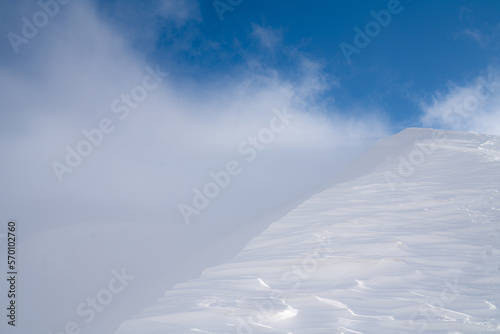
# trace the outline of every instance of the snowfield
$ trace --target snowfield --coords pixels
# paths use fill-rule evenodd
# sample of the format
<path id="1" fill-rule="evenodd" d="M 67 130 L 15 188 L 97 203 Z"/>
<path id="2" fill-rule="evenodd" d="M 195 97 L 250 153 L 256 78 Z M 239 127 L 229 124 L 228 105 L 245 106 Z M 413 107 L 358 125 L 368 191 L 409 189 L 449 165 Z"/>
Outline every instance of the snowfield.
<path id="1" fill-rule="evenodd" d="M 380 141 L 362 156 L 336 180 L 336 184 L 313 196 L 267 228 L 264 232 L 252 239 L 236 257 L 220 265 L 206 269 L 200 277 L 175 286 L 154 304 L 135 317 L 122 323 L 116 334 L 199 333 L 319 333 L 500 333 L 500 137 L 472 133 L 411 128 Z"/>

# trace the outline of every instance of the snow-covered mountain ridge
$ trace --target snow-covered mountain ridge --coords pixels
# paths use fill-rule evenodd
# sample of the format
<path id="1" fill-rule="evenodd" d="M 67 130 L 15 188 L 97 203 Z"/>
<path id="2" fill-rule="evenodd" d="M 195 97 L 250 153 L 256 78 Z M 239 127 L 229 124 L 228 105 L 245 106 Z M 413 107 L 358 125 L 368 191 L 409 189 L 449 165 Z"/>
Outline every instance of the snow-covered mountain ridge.
<path id="1" fill-rule="evenodd" d="M 421 129 L 408 129 L 396 135 L 379 141 L 337 178 L 335 185 L 313 196 L 270 226 L 253 240 L 231 261 L 205 270 L 200 278 L 177 285 L 154 305 L 132 320 L 124 322 L 116 333 L 124 334 L 183 333 L 466 333 L 500 332 L 500 194 L 500 137 L 470 133 Z"/>

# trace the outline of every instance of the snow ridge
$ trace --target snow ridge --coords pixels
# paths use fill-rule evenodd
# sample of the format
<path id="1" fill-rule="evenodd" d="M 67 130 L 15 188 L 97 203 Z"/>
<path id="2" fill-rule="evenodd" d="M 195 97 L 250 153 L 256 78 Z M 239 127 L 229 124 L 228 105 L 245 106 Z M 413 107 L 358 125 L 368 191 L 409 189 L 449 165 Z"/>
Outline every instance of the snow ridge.
<path id="1" fill-rule="evenodd" d="M 336 185 L 311 197 L 249 242 L 232 261 L 205 270 L 200 278 L 177 285 L 155 304 L 136 318 L 123 323 L 116 334 L 185 333 L 294 333 L 483 333 L 500 331 L 500 199 L 500 137 L 463 132 L 441 131 L 426 129 L 407 129 L 396 135 L 380 141 L 335 181 Z"/>

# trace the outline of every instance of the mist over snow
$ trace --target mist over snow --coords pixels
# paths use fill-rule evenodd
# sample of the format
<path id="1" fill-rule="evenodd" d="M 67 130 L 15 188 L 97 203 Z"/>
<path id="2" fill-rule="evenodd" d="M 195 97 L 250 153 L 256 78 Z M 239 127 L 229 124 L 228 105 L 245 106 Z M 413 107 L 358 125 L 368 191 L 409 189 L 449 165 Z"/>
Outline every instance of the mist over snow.
<path id="1" fill-rule="evenodd" d="M 18 223 L 19 286 L 19 322 L 14 331 L 3 320 L 0 324 L 1 332 L 46 333 L 112 333 L 124 321 L 141 312 L 176 284 L 199 277 L 203 270 L 234 258 L 252 238 L 316 193 L 361 175 L 365 168 L 390 158 L 385 153 L 368 162 L 351 164 L 373 144 L 408 127 L 420 126 L 500 135 L 498 106 L 500 101 L 495 16 L 481 6 L 436 5 L 401 2 L 401 12 L 347 63 L 338 45 L 355 42 L 357 33 L 373 24 L 372 9 L 385 16 L 389 2 L 356 4 L 324 3 L 308 6 L 296 1 L 288 4 L 241 1 L 206 2 L 191 0 L 159 0 L 140 2 L 58 0 L 24 1 L 2 1 L 0 9 L 0 255 L 5 253 L 6 224 L 11 221 Z M 454 34 L 437 28 L 454 41 L 450 53 L 471 42 L 484 53 L 477 62 L 460 58 L 449 64 L 440 58 L 431 63 L 418 51 L 428 44 L 439 54 L 441 43 L 421 25 L 423 13 L 449 12 Z M 471 12 L 483 17 L 489 28 L 478 25 Z M 399 32 L 398 28 L 415 34 L 412 39 Z M 2 305 L 8 302 L 1 284 Z M 401 59 L 412 59 L 411 65 Z"/>
<path id="2" fill-rule="evenodd" d="M 34 324 L 22 323 L 28 331 L 36 328 L 45 332 L 65 327 L 65 319 L 79 319 L 74 310 L 114 270 L 120 271 L 123 266 L 136 277 L 141 287 L 149 284 L 154 288 L 149 294 L 137 285 L 129 292 L 147 300 L 161 291 L 151 280 L 156 275 L 162 290 L 189 274 L 196 274 L 211 261 L 215 264 L 232 254 L 228 250 L 213 252 L 213 257 L 187 268 L 180 275 L 172 274 L 199 251 L 240 227 L 289 207 L 330 182 L 334 173 L 344 167 L 371 142 L 387 134 L 385 120 L 375 112 L 368 118 L 344 116 L 339 110 L 332 113 L 316 101 L 316 96 L 332 83 L 323 78 L 321 66 L 305 55 L 301 56 L 298 78 L 291 81 L 282 78 L 276 70 L 252 58 L 231 77 L 215 77 L 204 85 L 196 84 L 176 70 L 145 58 L 130 45 L 117 28 L 98 15 L 94 4 L 76 1 L 60 7 L 61 13 L 50 20 L 27 45 L 19 44 L 19 56 L 8 55 L 0 67 L 2 104 L 0 145 L 2 153 L 0 220 L 16 219 L 19 223 L 24 263 L 23 301 L 31 306 L 24 314 Z M 206 184 L 214 181 L 209 174 L 224 171 L 230 161 L 237 162 L 239 172 L 201 210 L 193 204 L 198 190 L 203 192 Z M 106 328 L 103 322 L 112 323 L 113 315 L 93 320 L 85 329 Z M 183 204 L 195 209 L 186 220 L 179 207 Z M 169 268 L 159 269 L 157 264 L 168 257 Z M 21 12 L 41 10 L 34 2 Z M 242 240 L 247 239 L 260 228 L 256 225 Z M 179 21 L 188 14 L 182 13 L 171 18 Z M 139 312 L 145 304 L 138 303 L 133 312 Z M 234 242 L 234 251 L 245 243 Z"/>
<path id="3" fill-rule="evenodd" d="M 500 328 L 498 272 L 500 267 L 498 231 L 499 227 L 500 137 L 462 132 L 411 128 L 377 142 L 350 167 L 358 176 L 345 175 L 341 182 L 312 196 L 272 224 L 249 242 L 237 256 L 219 265 L 204 270 L 200 277 L 176 285 L 138 315 L 122 323 L 116 334 L 181 333 L 418 333 L 497 333 Z"/>
<path id="4" fill-rule="evenodd" d="M 241 176 L 211 205 L 217 213 L 197 216 L 199 224 L 214 219 L 231 219 L 236 217 L 222 208 L 221 202 L 230 201 L 230 206 L 246 206 L 249 198 L 265 195 L 265 199 L 249 201 L 256 207 L 240 209 L 247 214 L 259 213 L 274 200 L 277 205 L 286 204 L 286 199 L 278 199 L 283 190 L 273 184 L 286 186 L 296 196 L 311 190 L 331 178 L 331 171 L 344 166 L 368 143 L 386 134 L 383 121 L 374 114 L 370 119 L 345 117 L 339 112 L 331 115 L 313 100 L 329 83 L 322 78 L 321 69 L 310 60 L 304 57 L 301 78 L 295 82 L 280 79 L 275 70 L 264 65 L 249 64 L 234 78 L 222 78 L 202 87 L 191 84 L 164 65 L 148 61 L 131 48 L 117 31 L 97 15 L 93 6 L 88 3 L 75 2 L 60 8 L 65 14 L 56 16 L 28 45 L 20 45 L 24 62 L 4 63 L 1 69 L 3 112 L 1 145 L 5 160 L 2 184 L 9 194 L 1 204 L 21 212 L 20 220 L 33 221 L 50 216 L 43 229 L 53 226 L 100 221 L 135 221 L 140 219 L 163 224 L 181 223 L 176 206 L 183 201 L 189 201 L 193 187 L 202 187 L 209 179 L 208 172 L 223 169 L 230 160 L 246 160 L 238 151 L 239 144 L 268 126 L 276 110 L 293 115 L 286 127 L 266 144 L 251 163 L 245 164 Z M 74 151 L 82 140 L 88 140 L 81 131 L 93 132 L 104 118 L 108 120 L 109 133 L 104 133 L 102 143 L 93 146 L 88 156 L 73 159 L 77 165 L 74 169 L 67 164 L 68 146 Z M 77 209 L 90 201 L 96 204 L 110 202 L 97 210 Z M 160 83 L 150 76 L 147 68 L 161 71 Z M 146 84 L 155 88 L 134 90 L 138 86 L 142 86 L 147 75 Z M 70 168 L 52 166 L 54 160 Z M 29 205 L 31 210 L 21 210 L 24 205 Z M 90 150 L 83 144 L 83 152 Z"/>

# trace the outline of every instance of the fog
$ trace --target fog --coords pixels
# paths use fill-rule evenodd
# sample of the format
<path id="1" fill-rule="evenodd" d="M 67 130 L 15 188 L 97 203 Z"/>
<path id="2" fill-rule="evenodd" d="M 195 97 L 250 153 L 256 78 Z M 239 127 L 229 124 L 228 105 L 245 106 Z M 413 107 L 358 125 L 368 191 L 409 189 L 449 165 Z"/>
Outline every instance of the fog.
<path id="1" fill-rule="evenodd" d="M 163 291 L 176 283 L 199 275 L 202 269 L 230 258 L 252 237 L 307 197 L 330 184 L 336 175 L 375 140 L 388 134 L 385 117 L 377 110 L 364 112 L 362 118 L 345 117 L 334 103 L 326 106 L 319 97 L 329 86 L 339 84 L 325 79 L 320 63 L 304 55 L 297 70 L 298 80 L 285 80 L 277 70 L 253 59 L 231 76 L 223 76 L 202 84 L 174 69 L 174 59 L 152 59 L 130 44 L 130 35 L 108 21 L 95 4 L 74 1 L 59 7 L 59 11 L 28 42 L 17 45 L 17 54 L 8 39 L 2 41 L 0 72 L 0 149 L 2 153 L 0 168 L 0 221 L 16 220 L 19 226 L 20 309 L 19 328 L 23 332 L 60 333 L 69 321 L 75 321 L 83 333 L 111 333 L 118 324 L 161 296 Z M 88 321 L 76 312 L 78 305 L 107 286 L 114 270 L 119 272 L 123 269 L 136 278 L 104 310 Z M 20 33 L 23 16 L 30 17 L 41 9 L 37 3 L 17 2 L 3 5 L 1 31 Z M 180 8 L 178 14 L 169 16 L 175 26 L 190 18 L 189 7 Z M 261 28 L 255 27 L 268 48 L 273 40 Z M 191 19 L 200 19 L 198 11 Z"/>

